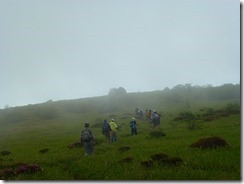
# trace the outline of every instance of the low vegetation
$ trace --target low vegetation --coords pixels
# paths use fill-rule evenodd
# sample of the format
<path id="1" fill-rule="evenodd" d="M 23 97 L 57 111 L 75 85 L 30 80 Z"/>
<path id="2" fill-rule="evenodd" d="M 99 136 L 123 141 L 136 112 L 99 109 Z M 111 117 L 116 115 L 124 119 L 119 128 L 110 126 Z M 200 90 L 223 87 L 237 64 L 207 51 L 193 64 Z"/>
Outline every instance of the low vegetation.
<path id="1" fill-rule="evenodd" d="M 195 148 L 207 149 L 211 149 L 221 147 L 227 147 L 228 145 L 228 143 L 224 139 L 220 137 L 215 136 L 213 137 L 202 138 L 191 144 L 190 147 Z"/>
<path id="2" fill-rule="evenodd" d="M 0 110 L 0 179 L 5 180 L 101 180 L 107 181 L 122 180 L 171 180 L 175 181 L 184 180 L 211 180 L 221 181 L 225 180 L 240 181 L 241 177 L 240 118 L 240 86 L 229 84 L 218 87 L 207 86 L 203 87 L 193 86 L 187 84 L 177 86 L 172 89 L 165 88 L 161 91 L 138 93 L 127 93 L 121 88 L 111 90 L 108 96 L 54 102 L 50 100 L 46 103 L 19 107 L 10 107 Z M 83 145 L 80 141 L 80 134 L 85 122 L 89 122 L 95 136 L 94 152 L 93 156 L 84 157 Z M 117 132 L 118 140 L 114 143 L 107 143 L 101 131 L 101 126 L 104 119 L 110 120 L 114 118 L 119 128 Z M 149 109 L 155 109 L 162 115 L 160 125 L 154 127 L 144 118 L 140 119 L 133 113 L 136 106 L 144 110 Z M 131 135 L 129 124 L 131 117 L 137 117 L 137 123 L 138 135 Z"/>

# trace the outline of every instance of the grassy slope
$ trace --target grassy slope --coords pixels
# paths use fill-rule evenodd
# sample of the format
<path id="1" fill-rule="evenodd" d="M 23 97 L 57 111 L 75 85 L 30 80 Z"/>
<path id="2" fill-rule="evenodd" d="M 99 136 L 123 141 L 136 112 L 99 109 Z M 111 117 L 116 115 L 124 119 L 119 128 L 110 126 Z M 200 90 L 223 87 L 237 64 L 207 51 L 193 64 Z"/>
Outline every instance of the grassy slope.
<path id="1" fill-rule="evenodd" d="M 11 154 L 7 156 L 0 156 L 0 163 L 2 167 L 16 163 L 37 163 L 42 167 L 42 171 L 32 174 L 26 174 L 14 176 L 10 179 L 25 180 L 136 180 L 240 180 L 240 115 L 234 115 L 209 122 L 200 121 L 200 129 L 189 131 L 185 123 L 178 123 L 173 125 L 171 121 L 177 114 L 185 109 L 185 103 L 180 102 L 168 103 L 162 99 L 161 100 L 153 99 L 140 103 L 142 99 L 148 99 L 149 93 L 145 93 L 139 98 L 135 98 L 136 93 L 131 95 L 120 105 L 120 109 L 116 107 L 116 99 L 113 99 L 113 107 L 111 107 L 111 99 L 106 99 L 107 97 L 96 98 L 85 101 L 73 101 L 77 105 L 82 102 L 87 108 L 87 112 L 78 113 L 74 111 L 67 113 L 67 112 L 56 118 L 48 120 L 43 120 L 32 118 L 12 123 L 2 123 L 0 131 L 0 151 L 5 150 L 11 151 Z M 160 127 L 153 128 L 144 120 L 138 120 L 139 127 L 138 128 L 139 135 L 131 137 L 128 122 L 133 115 L 135 105 L 144 109 L 150 107 L 157 109 L 159 112 L 164 113 Z M 90 122 L 96 138 L 98 145 L 95 146 L 95 156 L 83 158 L 83 148 L 68 149 L 67 145 L 79 141 L 80 133 L 85 121 Z M 189 148 L 190 144 L 200 138 L 209 136 L 219 136 L 224 138 L 230 144 L 230 148 L 222 148 L 214 150 L 201 150 Z M 109 120 L 111 115 L 115 116 L 117 123 L 122 129 L 118 132 L 118 142 L 111 144 L 103 142 L 104 138 L 98 125 L 105 118 Z M 178 166 L 171 166 L 154 164 L 152 168 L 147 169 L 141 166 L 140 162 L 151 159 L 150 156 L 157 153 L 164 153 L 174 157 L 179 157 L 183 159 L 183 163 Z M 196 112 L 203 107 L 220 108 L 231 101 L 207 102 L 199 102 L 190 102 L 189 110 Z M 149 133 L 155 129 L 166 132 L 166 137 L 156 138 L 150 137 Z M 117 161 L 130 156 L 134 159 L 132 163 L 120 164 Z M 101 112 L 92 109 L 99 109 L 99 104 L 105 108 L 111 109 L 111 113 Z M 123 153 L 118 152 L 118 148 L 122 146 L 128 146 L 132 149 Z M 49 152 L 42 154 L 38 151 L 44 148 L 48 148 Z M 59 107 L 65 102 L 60 102 Z"/>

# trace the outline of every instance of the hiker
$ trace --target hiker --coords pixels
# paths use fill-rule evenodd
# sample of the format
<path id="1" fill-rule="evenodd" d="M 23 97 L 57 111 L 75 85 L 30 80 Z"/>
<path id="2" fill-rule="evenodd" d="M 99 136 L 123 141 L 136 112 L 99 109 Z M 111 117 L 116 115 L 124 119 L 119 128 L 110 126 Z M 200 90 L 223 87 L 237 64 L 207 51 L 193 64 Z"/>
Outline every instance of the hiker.
<path id="1" fill-rule="evenodd" d="M 148 110 L 146 109 L 144 113 L 144 114 L 146 118 L 147 121 L 148 119 Z"/>
<path id="2" fill-rule="evenodd" d="M 158 126 L 160 123 L 160 117 L 158 113 L 154 110 L 153 111 L 151 115 L 151 121 L 152 119 L 153 127 L 154 127 Z"/>
<path id="3" fill-rule="evenodd" d="M 108 141 L 106 142 L 110 142 L 110 133 L 111 129 L 109 124 L 108 124 L 107 120 L 104 120 L 102 127 L 102 132 L 105 137 L 105 139 Z"/>
<path id="4" fill-rule="evenodd" d="M 139 118 L 142 119 L 143 117 L 143 111 L 141 110 L 139 110 L 138 113 Z"/>
<path id="5" fill-rule="evenodd" d="M 112 143 L 117 141 L 117 137 L 116 133 L 117 129 L 117 126 L 114 120 L 115 119 L 111 119 L 111 122 L 109 123 L 111 131 L 110 129 L 110 142 Z"/>
<path id="6" fill-rule="evenodd" d="M 89 127 L 89 124 L 87 123 L 85 123 L 85 127 L 81 134 L 81 141 L 83 142 L 84 148 L 84 156 L 87 156 L 89 154 L 93 155 L 94 151 L 94 149 L 93 145 L 95 140 L 94 141 L 94 137 L 93 133 Z"/>
<path id="7" fill-rule="evenodd" d="M 147 114 L 147 119 L 149 123 L 153 123 L 151 121 L 151 117 L 152 111 L 150 108 Z"/>
<path id="8" fill-rule="evenodd" d="M 143 111 L 137 107 L 136 106 L 135 112 L 136 116 L 141 119 L 143 118 Z"/>
<path id="9" fill-rule="evenodd" d="M 139 109 L 137 106 L 135 109 L 135 113 L 137 116 Z"/>
<path id="10" fill-rule="evenodd" d="M 132 135 L 137 135 L 136 121 L 134 117 L 133 117 L 130 122 L 131 131 Z"/>

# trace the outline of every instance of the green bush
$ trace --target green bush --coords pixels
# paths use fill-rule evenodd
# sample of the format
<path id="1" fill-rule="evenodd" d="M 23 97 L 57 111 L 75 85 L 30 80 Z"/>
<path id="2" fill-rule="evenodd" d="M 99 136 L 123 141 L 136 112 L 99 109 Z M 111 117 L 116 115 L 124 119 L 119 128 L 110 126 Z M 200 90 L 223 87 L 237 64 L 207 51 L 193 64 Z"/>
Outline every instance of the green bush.
<path id="1" fill-rule="evenodd" d="M 240 104 L 236 103 L 228 103 L 226 106 L 225 111 L 226 109 L 226 112 L 233 114 L 239 114 L 240 112 Z"/>
<path id="2" fill-rule="evenodd" d="M 187 128 L 190 130 L 198 129 L 199 127 L 199 125 L 197 121 L 200 117 L 200 115 L 199 114 L 195 114 L 189 111 L 185 111 L 187 112 L 182 112 L 178 115 L 180 116 L 175 117 L 173 120 L 175 121 L 179 121 L 187 123 Z"/>

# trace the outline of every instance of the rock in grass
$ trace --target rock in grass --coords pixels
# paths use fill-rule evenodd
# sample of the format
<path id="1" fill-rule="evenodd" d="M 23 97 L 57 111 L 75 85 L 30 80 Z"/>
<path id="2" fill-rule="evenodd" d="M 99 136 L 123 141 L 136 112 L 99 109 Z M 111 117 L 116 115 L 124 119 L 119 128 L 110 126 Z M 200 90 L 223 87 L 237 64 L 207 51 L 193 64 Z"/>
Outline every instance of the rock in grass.
<path id="1" fill-rule="evenodd" d="M 228 146 L 228 144 L 223 138 L 215 136 L 212 137 L 202 138 L 191 144 L 190 147 L 193 148 L 210 149 L 216 148 L 219 147 L 224 147 Z"/>
<path id="2" fill-rule="evenodd" d="M 49 151 L 49 149 L 48 148 L 44 148 L 40 150 L 39 149 L 39 153 L 45 153 Z"/>

